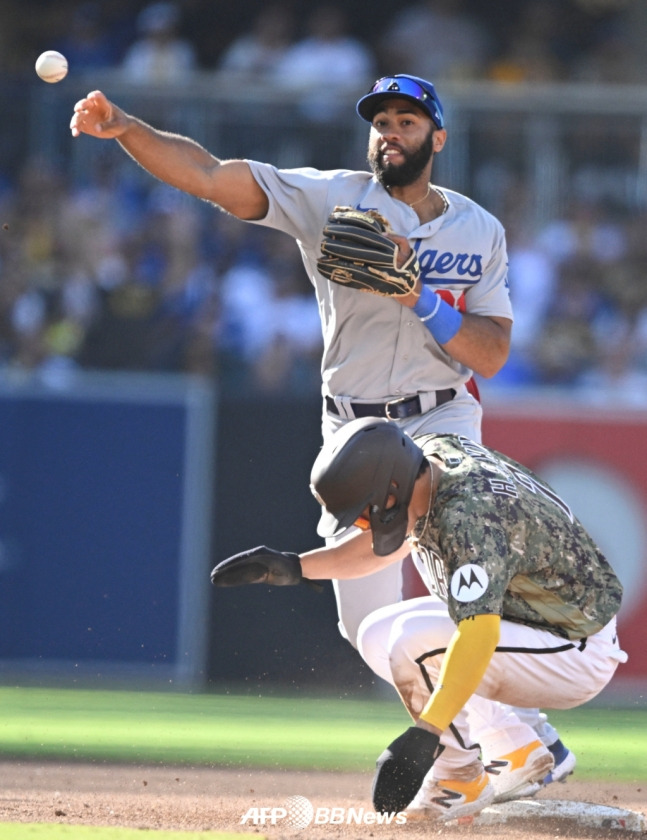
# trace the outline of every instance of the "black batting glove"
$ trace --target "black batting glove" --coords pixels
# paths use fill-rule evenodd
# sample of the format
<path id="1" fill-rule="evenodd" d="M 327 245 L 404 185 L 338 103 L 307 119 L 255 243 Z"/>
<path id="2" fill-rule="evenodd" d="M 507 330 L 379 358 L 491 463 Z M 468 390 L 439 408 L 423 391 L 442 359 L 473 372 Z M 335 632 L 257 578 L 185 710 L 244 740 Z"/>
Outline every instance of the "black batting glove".
<path id="1" fill-rule="evenodd" d="M 396 813 L 404 811 L 414 798 L 421 786 L 425 777 L 444 748 L 439 742 L 439 736 L 419 727 L 412 726 L 392 742 L 377 760 L 372 795 L 375 810 L 379 812 Z"/>
<path id="2" fill-rule="evenodd" d="M 298 554 L 278 551 L 265 546 L 259 546 L 229 557 L 217 564 L 211 573 L 211 581 L 215 586 L 226 587 L 258 583 L 281 586 L 297 585 L 301 583 L 303 579 L 300 558 Z"/>

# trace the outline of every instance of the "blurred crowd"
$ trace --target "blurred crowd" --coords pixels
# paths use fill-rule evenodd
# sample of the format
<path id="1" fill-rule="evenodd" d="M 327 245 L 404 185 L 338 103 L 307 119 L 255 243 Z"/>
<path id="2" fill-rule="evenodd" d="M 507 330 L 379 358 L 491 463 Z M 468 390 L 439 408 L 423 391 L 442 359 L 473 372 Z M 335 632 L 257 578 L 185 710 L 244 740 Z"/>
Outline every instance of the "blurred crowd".
<path id="1" fill-rule="evenodd" d="M 13 377 L 32 371 L 51 384 L 64 383 L 78 368 L 184 372 L 219 377 L 227 387 L 269 389 L 318 387 L 321 340 L 318 309 L 294 242 L 286 236 L 244 224 L 151 179 L 130 178 L 127 169 L 99 171 L 94 182 L 76 188 L 38 158 L 27 163 L 14 187 L 6 187 L 0 196 L 0 212 L 3 223 L 0 240 L 0 367 Z"/>
<path id="2" fill-rule="evenodd" d="M 644 76 L 645 9 L 641 0 L 497 0 L 492 4 L 476 0 L 415 0 L 395 6 L 385 0 L 373 0 L 368 14 L 365 0 L 326 0 L 305 5 L 294 0 L 244 0 L 224 10 L 211 0 L 63 0 L 29 0 L 29 15 L 22 0 L 0 0 L 0 66 L 4 71 L 23 72 L 33 62 L 24 60 L 45 49 L 60 49 L 76 72 L 118 67 L 130 80 L 149 81 L 160 78 L 177 83 L 193 70 L 237 72 L 248 78 L 274 78 L 278 84 L 305 86 L 322 79 L 343 84 L 349 73 L 370 77 L 396 68 L 435 80 L 483 78 L 501 82 L 578 80 L 641 83 Z"/>
<path id="3" fill-rule="evenodd" d="M 78 184 L 49 162 L 30 157 L 17 172 L 0 172 L 0 370 L 14 376 L 37 374 L 53 384 L 81 369 L 186 371 L 219 378 L 226 388 L 319 391 L 321 339 L 317 305 L 294 243 L 285 236 L 237 221 L 140 174 L 135 167 L 106 164 L 95 172 L 92 183 Z M 207 0 L 66 2 L 32 2 L 43 13 L 26 16 L 16 0 L 0 0 L 0 67 L 19 78 L 25 72 L 24 56 L 59 48 L 76 72 L 111 69 L 133 84 L 179 84 L 201 71 L 244 85 L 271 81 L 301 100 L 304 117 L 323 121 L 335 112 L 339 91 L 362 89 L 383 72 L 411 72 L 437 81 L 491 79 L 493 84 L 589 82 L 641 84 L 645 61 L 641 35 L 647 28 L 642 0 L 523 0 L 490 4 L 460 0 L 428 0 L 401 6 L 373 3 L 370 22 L 360 4 L 313 4 L 304 9 L 291 1 L 249 6 L 250 15 L 222 16 L 217 5 Z M 496 382 L 508 387 L 541 384 L 596 390 L 615 389 L 626 400 L 647 403 L 647 266 L 646 209 L 609 203 L 593 190 L 580 190 L 562 216 L 536 227 L 520 216 L 518 206 L 489 206 L 487 191 L 473 196 L 500 217 L 508 231 L 510 282 L 516 316 L 512 355 Z"/>
<path id="4" fill-rule="evenodd" d="M 511 219 L 507 228 L 509 248 L 509 280 L 515 315 L 512 350 L 508 362 L 496 379 L 498 384 L 514 386 L 535 385 L 565 386 L 606 404 L 612 397 L 624 404 L 647 405 L 647 275 L 647 241 L 644 233 L 647 223 L 647 211 L 620 217 L 606 209 L 603 201 L 574 199 L 564 216 L 546 223 L 533 235 L 526 234 Z"/>

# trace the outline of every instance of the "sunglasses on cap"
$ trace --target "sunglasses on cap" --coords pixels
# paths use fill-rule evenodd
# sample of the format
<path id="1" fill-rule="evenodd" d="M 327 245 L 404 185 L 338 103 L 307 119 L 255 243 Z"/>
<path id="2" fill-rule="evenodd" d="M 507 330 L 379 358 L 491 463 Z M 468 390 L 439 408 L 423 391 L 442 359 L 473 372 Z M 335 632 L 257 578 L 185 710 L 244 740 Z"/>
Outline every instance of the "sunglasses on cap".
<path id="1" fill-rule="evenodd" d="M 370 104 L 374 97 L 381 94 L 398 95 L 415 101 L 431 118 L 438 128 L 443 128 L 444 122 L 442 107 L 436 96 L 412 78 L 404 76 L 400 77 L 384 77 L 376 81 L 367 95 L 361 98 L 357 105 L 357 111 L 362 118 L 370 122 L 373 116 Z"/>

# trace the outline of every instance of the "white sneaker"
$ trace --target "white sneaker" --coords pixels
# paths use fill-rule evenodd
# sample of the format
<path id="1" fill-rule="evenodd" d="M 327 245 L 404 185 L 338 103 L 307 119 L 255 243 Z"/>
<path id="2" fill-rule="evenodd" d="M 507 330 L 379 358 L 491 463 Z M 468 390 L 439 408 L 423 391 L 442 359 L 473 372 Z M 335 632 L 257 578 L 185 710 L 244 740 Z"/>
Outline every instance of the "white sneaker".
<path id="1" fill-rule="evenodd" d="M 493 802 L 495 794 L 492 784 L 480 761 L 475 761 L 457 775 L 465 775 L 467 779 L 438 780 L 428 776 L 413 800 L 405 810 L 408 819 L 412 821 L 426 819 L 438 821 L 446 821 L 478 815 L 481 810 Z"/>
<path id="2" fill-rule="evenodd" d="M 566 747 L 559 739 L 556 742 L 548 747 L 554 758 L 554 768 L 551 770 L 543 781 L 543 785 L 547 785 L 553 782 L 565 782 L 568 775 L 572 774 L 576 765 L 576 758 L 573 752 Z"/>
<path id="3" fill-rule="evenodd" d="M 495 794 L 494 802 L 503 802 L 515 799 L 533 796 L 539 791 L 547 776 L 554 769 L 554 757 L 548 748 L 539 740 L 536 740 L 508 754 L 491 761 L 485 768 L 490 778 Z"/>

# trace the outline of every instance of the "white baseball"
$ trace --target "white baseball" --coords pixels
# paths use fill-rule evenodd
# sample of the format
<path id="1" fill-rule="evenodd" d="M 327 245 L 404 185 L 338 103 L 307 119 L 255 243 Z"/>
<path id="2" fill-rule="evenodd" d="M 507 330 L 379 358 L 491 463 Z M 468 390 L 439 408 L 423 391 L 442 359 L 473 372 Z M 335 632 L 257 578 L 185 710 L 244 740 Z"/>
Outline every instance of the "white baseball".
<path id="1" fill-rule="evenodd" d="M 68 69 L 68 63 L 66 58 L 59 52 L 53 50 L 49 50 L 42 53 L 36 61 L 35 68 L 38 75 L 43 81 L 50 83 L 55 83 L 60 81 L 67 75 Z"/>

